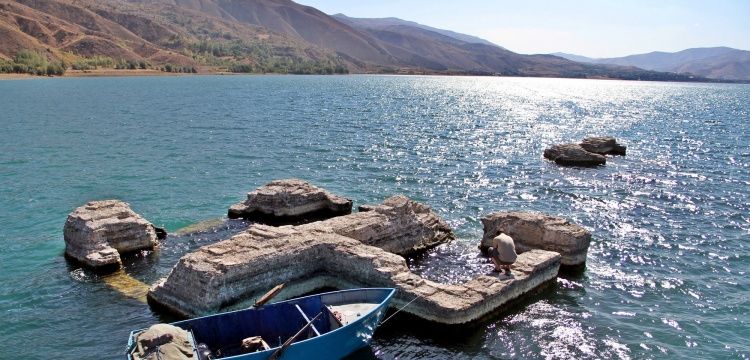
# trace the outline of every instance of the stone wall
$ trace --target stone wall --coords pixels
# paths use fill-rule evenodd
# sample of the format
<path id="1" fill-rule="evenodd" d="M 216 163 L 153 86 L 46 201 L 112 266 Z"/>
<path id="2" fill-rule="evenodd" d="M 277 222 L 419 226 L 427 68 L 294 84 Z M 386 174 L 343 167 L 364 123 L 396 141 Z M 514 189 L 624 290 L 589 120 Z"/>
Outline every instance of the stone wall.
<path id="1" fill-rule="evenodd" d="M 254 298 L 278 284 L 288 283 L 277 299 L 295 297 L 323 287 L 394 287 L 400 290 L 394 304 L 404 304 L 419 296 L 405 311 L 425 319 L 446 324 L 459 324 L 476 320 L 499 309 L 510 301 L 556 277 L 560 262 L 560 254 L 539 250 L 531 251 L 521 255 L 515 266 L 513 277 L 483 274 L 464 284 L 450 285 L 430 281 L 410 272 L 403 257 L 344 236 L 325 231 L 305 230 L 290 226 L 277 228 L 256 224 L 246 232 L 225 241 L 205 247 L 183 257 L 169 275 L 153 286 L 149 293 L 149 300 L 187 317 L 219 311 L 224 306 Z"/>
<path id="2" fill-rule="evenodd" d="M 484 226 L 484 234 L 480 246 L 480 248 L 484 253 L 491 244 L 492 239 L 503 232 L 513 238 L 517 252 L 522 253 L 529 250 L 538 249 L 553 251 L 561 254 L 563 265 L 577 266 L 585 263 L 591 238 L 590 232 L 580 226 L 574 224 L 563 218 L 534 213 L 522 212 L 497 212 L 488 215 L 481 219 Z"/>

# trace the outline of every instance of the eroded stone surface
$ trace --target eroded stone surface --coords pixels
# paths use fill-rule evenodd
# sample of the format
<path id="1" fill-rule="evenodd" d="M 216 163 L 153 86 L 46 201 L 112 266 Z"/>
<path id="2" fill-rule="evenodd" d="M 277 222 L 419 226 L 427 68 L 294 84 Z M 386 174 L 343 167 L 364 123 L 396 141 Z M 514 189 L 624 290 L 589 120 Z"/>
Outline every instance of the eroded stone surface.
<path id="1" fill-rule="evenodd" d="M 574 224 L 563 218 L 534 213 L 522 212 L 497 212 L 488 215 L 481 219 L 484 226 L 484 234 L 480 246 L 483 252 L 491 245 L 492 239 L 502 233 L 513 237 L 517 252 L 521 253 L 535 249 L 539 249 L 557 252 L 562 255 L 561 261 L 563 265 L 580 265 L 585 263 L 591 238 L 590 232 L 578 225 Z"/>
<path id="2" fill-rule="evenodd" d="M 127 203 L 117 200 L 105 200 L 103 201 L 92 201 L 74 210 L 68 217 L 64 226 L 64 238 L 66 245 L 66 254 L 86 265 L 94 268 L 109 267 L 118 268 L 121 264 L 120 254 L 145 249 L 151 249 L 158 245 L 157 236 L 154 226 L 149 222 L 131 210 Z"/>
<path id="3" fill-rule="evenodd" d="M 181 258 L 169 275 L 152 286 L 149 292 L 151 302 L 187 316 L 216 312 L 226 305 L 251 300 L 280 283 L 288 284 L 276 300 L 298 296 L 325 287 L 347 288 L 354 287 L 397 287 L 399 291 L 393 305 L 400 306 L 420 296 L 404 310 L 422 318 L 446 324 L 460 324 L 475 320 L 500 309 L 510 301 L 556 277 L 560 264 L 560 255 L 551 251 L 533 250 L 520 255 L 513 269 L 513 277 L 491 273 L 492 265 L 487 263 L 487 274 L 480 274 L 473 280 L 460 284 L 443 284 L 431 281 L 410 272 L 404 258 L 390 251 L 407 253 L 452 239 L 448 226 L 426 207 L 403 197 L 391 197 L 381 205 L 364 207 L 362 212 L 306 225 L 275 227 L 256 224 L 244 232 L 224 241 L 204 247 Z"/>
<path id="4" fill-rule="evenodd" d="M 448 225 L 427 206 L 411 200 L 404 196 L 394 196 L 387 199 L 380 205 L 366 205 L 360 206 L 360 212 L 352 214 L 302 226 L 303 229 L 317 229 L 321 231 L 328 231 L 358 240 L 365 244 L 376 246 L 390 252 L 402 255 L 407 255 L 426 250 L 451 240 L 454 238 L 452 231 Z"/>
<path id="5" fill-rule="evenodd" d="M 343 197 L 339 197 L 309 183 L 298 179 L 285 179 L 273 181 L 249 193 L 245 201 L 231 206 L 228 212 L 228 218 L 242 218 L 263 223 L 280 224 L 288 224 L 329 218 L 335 216 L 350 214 L 352 207 L 352 201 Z"/>
<path id="6" fill-rule="evenodd" d="M 580 144 L 581 147 L 587 151 L 598 154 L 605 155 L 626 155 L 626 146 L 619 144 L 614 137 L 590 137 L 584 139 Z"/>
<path id="7" fill-rule="evenodd" d="M 544 157 L 554 162 L 559 165 L 566 166 L 596 166 L 606 164 L 606 156 L 590 152 L 584 149 L 581 145 L 575 144 L 560 144 L 558 145 L 554 145 L 544 151 Z"/>

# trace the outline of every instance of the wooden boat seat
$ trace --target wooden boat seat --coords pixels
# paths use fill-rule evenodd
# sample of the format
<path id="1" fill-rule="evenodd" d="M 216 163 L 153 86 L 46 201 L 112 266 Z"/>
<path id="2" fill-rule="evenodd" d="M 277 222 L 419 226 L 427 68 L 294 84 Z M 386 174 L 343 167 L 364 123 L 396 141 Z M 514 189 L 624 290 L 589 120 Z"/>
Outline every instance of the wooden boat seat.
<path id="1" fill-rule="evenodd" d="M 310 322 L 310 319 L 304 312 L 300 307 L 299 305 L 295 304 L 295 306 L 299 312 L 303 317 L 306 323 Z M 316 328 L 314 324 L 311 324 L 311 328 L 315 334 L 315 336 L 319 336 L 321 335 L 317 328 Z"/>

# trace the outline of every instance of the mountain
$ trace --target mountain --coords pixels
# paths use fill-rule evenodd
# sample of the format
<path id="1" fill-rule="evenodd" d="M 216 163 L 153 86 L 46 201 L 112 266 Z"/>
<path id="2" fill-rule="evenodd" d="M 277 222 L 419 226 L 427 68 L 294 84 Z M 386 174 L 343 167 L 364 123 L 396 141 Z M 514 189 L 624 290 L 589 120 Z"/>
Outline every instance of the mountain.
<path id="1" fill-rule="evenodd" d="M 272 31 L 267 28 L 239 21 L 220 5 L 232 6 L 232 1 L 222 2 L 207 0 L 114 0 L 108 1 L 82 0 L 17 0 L 13 1 L 0 1 L 0 59 L 12 59 L 22 50 L 26 49 L 42 54 L 50 59 L 61 60 L 71 64 L 112 66 L 115 62 L 141 63 L 160 68 L 186 68 L 207 67 L 233 71 L 316 73 L 345 72 L 349 69 L 360 70 L 356 63 L 343 58 L 334 51 L 311 43 L 299 37 Z M 254 1 L 259 5 L 266 2 Z"/>
<path id="2" fill-rule="evenodd" d="M 558 57 L 547 55 L 521 55 L 484 40 L 468 35 L 451 32 L 396 18 L 352 18 L 338 13 L 334 17 L 376 40 L 385 49 L 396 58 L 402 69 L 414 70 L 418 69 L 441 73 L 494 74 L 514 76 L 574 77 L 593 78 L 652 79 L 690 80 L 685 76 L 652 72 L 629 67 L 582 64 Z"/>
<path id="3" fill-rule="evenodd" d="M 180 7 L 219 16 L 239 23 L 259 26 L 274 32 L 316 45 L 323 48 L 333 49 L 358 59 L 366 59 L 377 64 L 395 64 L 394 59 L 378 44 L 349 26 L 312 7 L 301 5 L 289 0 L 166 0 L 175 2 Z M 162 2 L 164 1 L 143 0 L 142 2 Z"/>
<path id="4" fill-rule="evenodd" d="M 307 73 L 361 72 L 368 73 L 483 74 L 488 75 L 661 80 L 690 81 L 693 77 L 644 70 L 633 67 L 596 64 L 585 64 L 550 55 L 520 55 L 481 39 L 398 19 L 363 19 L 330 16 L 314 8 L 285 0 L 0 0 L 0 71 L 14 71 L 21 65 L 42 71 L 47 60 L 81 69 L 100 66 L 151 67 L 166 70 Z"/>
<path id="5" fill-rule="evenodd" d="M 615 58 L 589 58 L 577 55 L 558 53 L 554 54 L 574 61 L 625 66 L 633 66 L 648 70 L 672 72 L 677 73 L 687 73 L 715 79 L 732 80 L 750 80 L 750 51 L 740 50 L 727 47 L 713 47 L 711 48 L 693 48 L 673 53 L 665 52 L 654 52 Z"/>
<path id="6" fill-rule="evenodd" d="M 408 26 L 430 31 L 468 43 L 473 43 L 494 46 L 499 46 L 489 41 L 475 36 L 455 32 L 450 30 L 440 29 L 421 24 L 411 21 L 403 20 L 395 17 L 381 18 L 353 18 L 349 17 L 344 14 L 339 13 L 337 14 L 331 15 L 338 20 L 356 27 L 375 29 L 385 29 L 392 26 Z"/>
<path id="7" fill-rule="evenodd" d="M 597 59 L 579 55 L 572 54 L 561 52 L 555 52 L 557 53 L 553 53 L 549 54 L 552 55 L 564 58 L 573 61 L 584 63 L 596 63 Z"/>

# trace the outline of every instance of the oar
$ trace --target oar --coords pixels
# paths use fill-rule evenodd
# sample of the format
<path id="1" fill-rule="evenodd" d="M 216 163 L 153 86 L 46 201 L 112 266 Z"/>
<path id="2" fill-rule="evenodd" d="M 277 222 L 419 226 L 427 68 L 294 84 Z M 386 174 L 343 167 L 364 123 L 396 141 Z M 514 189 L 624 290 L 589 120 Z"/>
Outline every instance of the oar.
<path id="1" fill-rule="evenodd" d="M 256 301 L 252 307 L 255 308 L 263 306 L 263 305 L 269 301 L 274 297 L 284 288 L 285 284 L 283 283 L 276 286 L 261 297 Z"/>
<path id="2" fill-rule="evenodd" d="M 315 320 L 323 314 L 323 312 L 320 312 L 312 319 L 305 325 L 295 334 L 284 342 L 282 346 L 278 349 L 270 356 L 268 360 L 276 360 L 280 358 L 283 353 L 291 344 L 295 339 L 303 333 L 306 329 L 310 327 Z"/>

